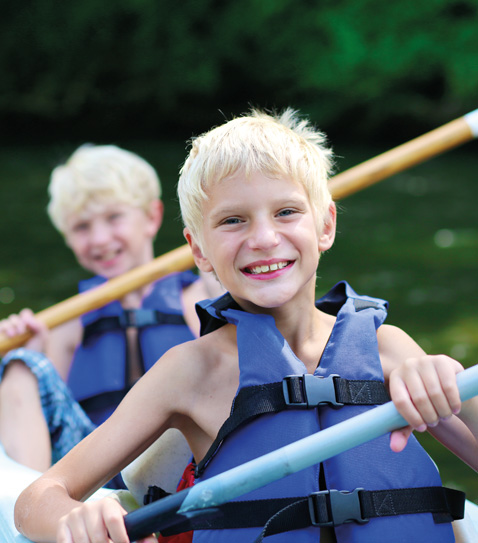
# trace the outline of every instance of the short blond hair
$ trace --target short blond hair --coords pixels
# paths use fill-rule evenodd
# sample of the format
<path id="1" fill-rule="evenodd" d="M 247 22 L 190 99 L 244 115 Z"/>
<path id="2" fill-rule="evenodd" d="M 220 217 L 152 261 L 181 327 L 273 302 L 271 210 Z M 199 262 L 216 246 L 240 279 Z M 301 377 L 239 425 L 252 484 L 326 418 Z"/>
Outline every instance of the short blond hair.
<path id="1" fill-rule="evenodd" d="M 183 221 L 198 244 L 202 247 L 202 204 L 207 198 L 207 190 L 216 183 L 233 175 L 240 170 L 244 172 L 246 177 L 256 171 L 273 178 L 286 176 L 299 183 L 305 188 L 318 221 L 317 228 L 321 230 L 329 206 L 332 200 L 327 184 L 333 166 L 332 151 L 325 144 L 326 140 L 325 135 L 314 127 L 305 119 L 300 118 L 297 112 L 289 108 L 280 114 L 270 114 L 254 109 L 248 114 L 234 119 L 192 140 L 190 153 L 181 170 L 178 186 L 178 193 Z"/>
<path id="2" fill-rule="evenodd" d="M 70 213 L 79 213 L 92 203 L 115 202 L 126 203 L 147 210 L 151 202 L 161 197 L 161 186 L 159 178 L 154 168 L 147 162 L 136 154 L 113 145 L 95 145 L 87 144 L 79 147 L 64 164 L 56 167 L 52 172 L 48 189 L 50 198 L 47 210 L 51 220 L 56 228 L 61 232 L 65 232 L 66 220 Z"/>

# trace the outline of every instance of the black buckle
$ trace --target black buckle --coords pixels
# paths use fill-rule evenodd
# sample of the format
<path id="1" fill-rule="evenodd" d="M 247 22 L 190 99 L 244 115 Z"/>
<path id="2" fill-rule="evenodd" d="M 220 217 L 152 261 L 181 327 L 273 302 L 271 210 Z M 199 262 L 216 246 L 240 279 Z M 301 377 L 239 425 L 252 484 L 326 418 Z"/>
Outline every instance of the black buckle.
<path id="1" fill-rule="evenodd" d="M 119 321 L 122 328 L 126 329 L 127 328 L 133 327 L 137 327 L 137 323 L 136 312 L 138 310 L 132 309 L 126 309 L 120 314 L 119 319 Z"/>
<path id="2" fill-rule="evenodd" d="M 337 401 L 334 383 L 334 378 L 341 377 L 337 374 L 332 374 L 326 377 L 321 377 L 308 374 L 302 375 L 294 375 L 286 376 L 283 380 L 283 392 L 286 405 L 296 407 L 308 408 L 315 407 L 322 404 L 330 404 L 336 406 L 342 406 L 343 404 Z M 295 402 L 290 399 L 289 388 L 289 382 L 295 379 L 300 379 L 306 402 Z"/>
<path id="3" fill-rule="evenodd" d="M 335 526 L 351 522 L 356 522 L 360 524 L 368 523 L 369 519 L 362 517 L 361 507 L 360 503 L 359 492 L 365 490 L 362 488 L 357 488 L 352 491 L 339 491 L 334 489 L 330 490 L 315 492 L 308 496 L 309 513 L 311 519 L 312 525 L 325 527 L 328 526 Z M 323 496 L 328 497 L 330 514 L 331 520 L 327 522 L 321 522 L 318 518 L 317 500 L 319 496 Z"/>

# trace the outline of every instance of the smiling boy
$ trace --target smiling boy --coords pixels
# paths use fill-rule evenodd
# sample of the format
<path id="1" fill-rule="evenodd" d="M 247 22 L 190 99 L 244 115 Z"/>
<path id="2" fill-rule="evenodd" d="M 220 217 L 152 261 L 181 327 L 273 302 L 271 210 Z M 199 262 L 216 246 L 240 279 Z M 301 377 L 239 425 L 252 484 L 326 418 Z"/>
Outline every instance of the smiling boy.
<path id="1" fill-rule="evenodd" d="M 16 506 L 17 529 L 35 541 L 122 543 L 128 541 L 119 504 L 109 499 L 82 506 L 80 502 L 146 448 L 169 427 L 177 428 L 185 434 L 197 462 L 197 477 L 202 480 L 386 401 L 389 393 L 410 426 L 332 459 L 244 496 L 234 504 L 239 513 L 194 532 L 194 541 L 253 541 L 271 517 L 303 500 L 328 517 L 316 524 L 317 516 L 282 522 L 285 532 L 270 536 L 273 542 L 291 541 L 383 542 L 454 541 L 451 527 L 453 491 L 443 491 L 436 467 L 411 435 L 412 429 L 428 430 L 476 470 L 478 466 L 476 399 L 461 405 L 454 377 L 463 367 L 447 356 L 427 356 L 404 331 L 382 324 L 387 312 L 384 301 L 355 293 L 346 283 L 339 283 L 315 305 L 316 271 L 321 254 L 332 246 L 335 235 L 336 211 L 326 185 L 332 161 L 322 135 L 289 109 L 277 117 L 257 112 L 232 120 L 194 140 L 180 178 L 178 190 L 187 239 L 200 270 L 215 273 L 228 293 L 217 299 L 199 304 L 203 336 L 173 348 L 137 383 L 111 417 L 21 495 Z M 329 489 L 357 493 L 370 504 L 366 517 L 347 524 L 335 523 Z M 304 410 L 305 375 L 315 388 L 325 379 L 339 379 L 335 396 L 321 399 Z M 232 432 L 215 439 L 231 413 Z M 262 408 L 262 398 L 275 400 L 275 408 Z M 438 495 L 446 498 L 439 507 L 429 505 Z M 144 418 L 145 405 L 152 415 Z"/>
<path id="2" fill-rule="evenodd" d="M 47 332 L 29 309 L 0 322 L 0 330 L 10 336 L 30 330 L 36 334 L 25 348 L 13 350 L 4 357 L 0 365 L 0 440 L 7 454 L 18 462 L 43 472 L 110 415 L 127 391 L 160 356 L 172 346 L 194 338 L 200 331 L 194 309 L 195 302 L 208 296 L 205 282 L 189 271 L 171 275 L 133 291 L 116 301 Z M 161 225 L 164 212 L 159 178 L 153 167 L 138 155 L 113 145 L 83 145 L 52 172 L 49 187 L 49 216 L 82 267 L 94 276 L 80 283 L 80 291 L 84 291 L 151 261 L 154 257 L 153 243 Z"/>

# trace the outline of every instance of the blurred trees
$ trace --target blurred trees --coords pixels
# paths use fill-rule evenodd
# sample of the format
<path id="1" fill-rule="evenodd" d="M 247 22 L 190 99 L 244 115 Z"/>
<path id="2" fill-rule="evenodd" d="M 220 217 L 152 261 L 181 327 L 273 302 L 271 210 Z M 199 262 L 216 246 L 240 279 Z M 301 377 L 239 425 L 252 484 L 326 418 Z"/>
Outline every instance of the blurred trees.
<path id="1" fill-rule="evenodd" d="M 160 129 L 203 129 L 219 118 L 219 109 L 227 116 L 253 105 L 270 108 L 291 105 L 309 113 L 322 127 L 350 131 L 351 136 L 382 133 L 391 128 L 401 129 L 409 123 L 433 127 L 477 107 L 478 69 L 478 0 L 441 0 L 386 2 L 378 0 L 137 0 L 62 2 L 56 0 L 5 1 L 0 20 L 0 115 L 3 136 L 8 135 L 8 128 L 28 123 L 30 129 L 69 122 L 72 130 L 86 124 L 105 131 L 128 130 L 134 135 L 160 135 Z"/>

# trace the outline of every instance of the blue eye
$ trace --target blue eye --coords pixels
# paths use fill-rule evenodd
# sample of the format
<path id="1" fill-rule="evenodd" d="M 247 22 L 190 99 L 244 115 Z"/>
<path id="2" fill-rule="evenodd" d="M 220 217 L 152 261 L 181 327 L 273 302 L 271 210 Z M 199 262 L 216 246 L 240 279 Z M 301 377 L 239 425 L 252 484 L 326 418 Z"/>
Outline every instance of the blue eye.
<path id="1" fill-rule="evenodd" d="M 281 210 L 278 214 L 278 216 L 288 216 L 293 214 L 297 212 L 296 211 L 292 209 L 283 209 L 285 210 Z"/>
<path id="2" fill-rule="evenodd" d="M 223 221 L 222 224 L 230 225 L 234 224 L 238 224 L 242 221 L 239 218 L 235 217 L 230 217 L 232 218 L 228 218 Z"/>
<path id="3" fill-rule="evenodd" d="M 86 223 L 78 223 L 72 227 L 72 231 L 75 232 L 82 232 L 88 230 L 89 226 L 89 224 L 85 222 Z"/>
<path id="4" fill-rule="evenodd" d="M 117 213 L 113 213 L 108 216 L 108 220 L 110 221 L 114 221 L 120 219 L 123 215 L 122 213 L 118 212 Z"/>

